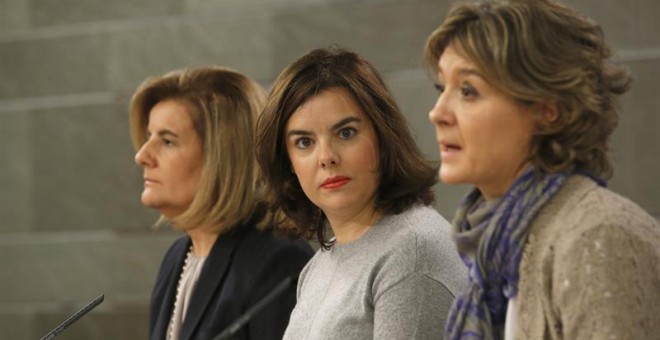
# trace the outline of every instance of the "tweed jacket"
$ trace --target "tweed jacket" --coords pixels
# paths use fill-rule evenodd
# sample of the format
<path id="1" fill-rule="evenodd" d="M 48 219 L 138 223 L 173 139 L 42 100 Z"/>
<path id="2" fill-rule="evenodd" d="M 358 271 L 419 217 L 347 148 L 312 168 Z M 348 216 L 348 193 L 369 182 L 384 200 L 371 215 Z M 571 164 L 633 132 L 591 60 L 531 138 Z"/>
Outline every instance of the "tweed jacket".
<path id="1" fill-rule="evenodd" d="M 633 202 L 598 185 L 589 178 L 582 176 L 573 176 L 567 180 L 564 186 L 542 209 L 532 223 L 531 230 L 521 261 L 518 302 L 518 318 L 515 339 L 660 339 L 660 227 L 657 221 Z"/>

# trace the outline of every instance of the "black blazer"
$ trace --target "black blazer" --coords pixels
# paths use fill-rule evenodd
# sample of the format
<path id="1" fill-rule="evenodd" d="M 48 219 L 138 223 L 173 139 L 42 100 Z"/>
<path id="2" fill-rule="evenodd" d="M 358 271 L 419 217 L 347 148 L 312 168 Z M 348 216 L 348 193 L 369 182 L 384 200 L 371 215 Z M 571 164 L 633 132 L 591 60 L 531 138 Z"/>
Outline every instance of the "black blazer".
<path id="1" fill-rule="evenodd" d="M 251 319 L 247 325 L 241 329 L 236 339 L 260 340 L 265 339 L 281 339 L 287 326 L 290 314 L 296 302 L 296 284 L 299 273 L 313 254 L 311 247 L 303 240 L 294 241 L 274 237 L 271 233 L 258 231 L 253 228 L 241 228 L 230 233 L 219 236 L 206 259 L 190 300 L 180 335 L 180 340 L 208 340 L 216 336 L 287 277 L 292 276 L 295 284 L 290 285 L 284 293 L 274 300 Z M 152 295 L 150 322 L 150 340 L 166 340 L 167 331 L 173 308 L 177 286 L 185 258 L 191 244 L 190 238 L 186 236 L 174 242 L 164 257 Z"/>

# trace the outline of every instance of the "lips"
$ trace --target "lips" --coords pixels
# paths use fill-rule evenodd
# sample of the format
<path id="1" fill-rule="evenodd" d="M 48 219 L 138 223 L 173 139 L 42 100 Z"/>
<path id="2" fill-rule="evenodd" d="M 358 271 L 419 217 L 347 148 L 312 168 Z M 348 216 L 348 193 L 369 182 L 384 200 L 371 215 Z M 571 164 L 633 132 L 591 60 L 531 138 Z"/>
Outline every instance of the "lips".
<path id="1" fill-rule="evenodd" d="M 342 176 L 334 176 L 328 178 L 322 182 L 321 187 L 327 189 L 335 189 L 343 186 L 349 182 L 350 178 Z"/>
<path id="2" fill-rule="evenodd" d="M 143 179 L 145 184 L 150 184 L 157 183 L 157 181 L 156 180 L 152 178 L 144 177 L 144 179 Z"/>
<path id="3" fill-rule="evenodd" d="M 456 151 L 460 151 L 462 149 L 459 145 L 443 141 L 440 141 L 439 143 L 441 151 L 446 152 Z"/>

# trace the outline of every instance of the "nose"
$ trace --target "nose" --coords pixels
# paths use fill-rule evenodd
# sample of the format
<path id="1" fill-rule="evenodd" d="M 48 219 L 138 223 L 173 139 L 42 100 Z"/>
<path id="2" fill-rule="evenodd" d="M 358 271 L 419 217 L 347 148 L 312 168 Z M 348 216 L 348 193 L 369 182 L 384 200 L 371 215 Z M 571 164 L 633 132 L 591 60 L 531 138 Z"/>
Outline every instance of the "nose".
<path id="1" fill-rule="evenodd" d="M 447 97 L 443 91 L 438 97 L 435 104 L 429 113 L 429 118 L 430 122 L 437 126 L 445 126 L 453 124 L 455 120 L 454 114 L 450 104 L 448 96 Z"/>
<path id="2" fill-rule="evenodd" d="M 338 165 L 339 163 L 339 158 L 334 145 L 330 142 L 321 143 L 319 150 L 320 152 L 319 163 L 322 168 L 326 168 Z"/>
<path id="3" fill-rule="evenodd" d="M 136 153 L 134 159 L 136 164 L 141 165 L 139 166 L 146 167 L 153 166 L 154 162 L 153 156 L 152 156 L 150 148 L 150 143 L 148 139 L 140 148 Z"/>

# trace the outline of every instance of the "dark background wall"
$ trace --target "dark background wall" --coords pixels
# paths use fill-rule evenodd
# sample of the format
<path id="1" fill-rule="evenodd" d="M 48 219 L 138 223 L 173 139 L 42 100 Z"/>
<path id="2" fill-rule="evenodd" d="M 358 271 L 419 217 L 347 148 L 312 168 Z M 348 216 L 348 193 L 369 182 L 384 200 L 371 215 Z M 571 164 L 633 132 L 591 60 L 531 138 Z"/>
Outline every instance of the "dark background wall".
<path id="1" fill-rule="evenodd" d="M 268 88 L 276 75 L 288 63 L 311 48 L 337 43 L 365 55 L 380 69 L 411 124 L 418 142 L 429 158 L 438 159 L 433 130 L 426 117 L 437 95 L 423 69 L 421 52 L 426 36 L 440 23 L 450 1 L 442 0 L 379 0 L 365 1 L 331 0 L 0 0 L 0 262 L 0 339 L 34 339 L 40 337 L 101 292 L 106 294 L 106 302 L 61 335 L 61 339 L 146 339 L 149 294 L 162 254 L 177 234 L 149 227 L 158 215 L 140 207 L 141 172 L 134 163 L 128 132 L 127 105 L 131 93 L 145 77 L 177 68 L 207 64 L 224 65 L 246 73 Z M 620 61 L 629 65 L 637 78 L 632 91 L 624 97 L 620 126 L 612 141 L 616 172 L 610 187 L 631 198 L 658 218 L 660 213 L 659 151 L 660 69 L 660 4 L 655 0 L 570 0 L 571 4 L 601 23 Z M 437 185 L 437 209 L 449 219 L 465 188 Z"/>

